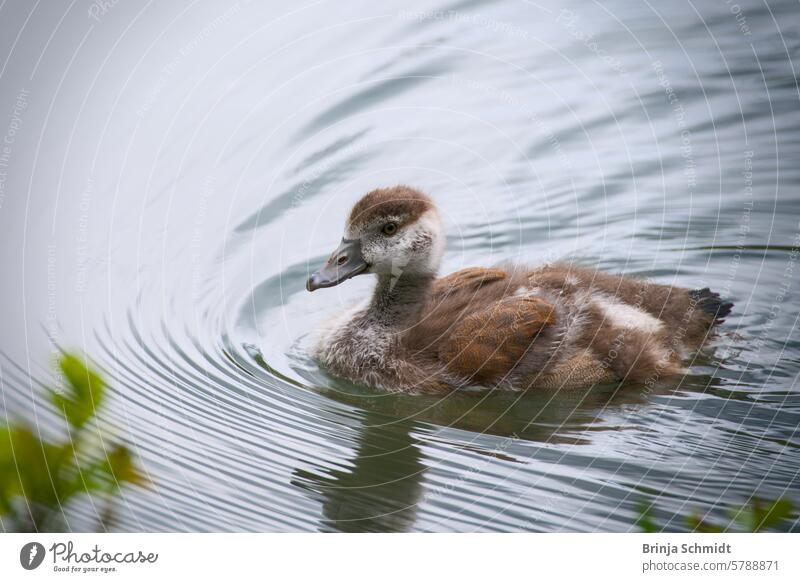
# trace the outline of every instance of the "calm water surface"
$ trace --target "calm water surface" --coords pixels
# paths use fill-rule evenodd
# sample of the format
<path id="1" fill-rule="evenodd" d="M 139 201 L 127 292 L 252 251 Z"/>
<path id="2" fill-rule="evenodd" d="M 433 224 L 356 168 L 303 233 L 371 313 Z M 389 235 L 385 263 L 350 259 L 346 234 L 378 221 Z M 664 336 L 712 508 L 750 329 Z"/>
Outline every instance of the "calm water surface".
<path id="1" fill-rule="evenodd" d="M 155 486 L 123 494 L 116 528 L 121 530 L 394 531 L 630 531 L 641 503 L 654 503 L 656 521 L 667 530 L 684 530 L 690 512 L 721 522 L 754 494 L 800 500 L 800 368 L 798 230 L 800 214 L 800 8 L 793 1 L 625 2 L 314 2 L 310 3 L 120 2 L 90 16 L 90 3 L 52 4 L 9 0 L 0 9 L 0 131 L 8 141 L 0 169 L 0 257 L 3 279 L 0 307 L 0 412 L 35 419 L 44 434 L 58 434 L 62 425 L 40 394 L 54 379 L 50 361 L 59 348 L 82 349 L 114 383 L 104 427 L 134 447 Z M 737 304 L 714 349 L 697 357 L 688 376 L 654 386 L 555 393 L 452 395 L 440 398 L 379 394 L 327 376 L 306 355 L 309 331 L 371 290 L 368 276 L 311 296 L 303 281 L 337 244 L 349 206 L 371 188 L 402 182 L 432 193 L 447 220 L 448 242 L 443 271 L 510 260 L 537 263 L 563 257 L 664 283 L 715 288 Z M 72 530 L 93 529 L 99 508 L 86 501 L 67 515 Z"/>

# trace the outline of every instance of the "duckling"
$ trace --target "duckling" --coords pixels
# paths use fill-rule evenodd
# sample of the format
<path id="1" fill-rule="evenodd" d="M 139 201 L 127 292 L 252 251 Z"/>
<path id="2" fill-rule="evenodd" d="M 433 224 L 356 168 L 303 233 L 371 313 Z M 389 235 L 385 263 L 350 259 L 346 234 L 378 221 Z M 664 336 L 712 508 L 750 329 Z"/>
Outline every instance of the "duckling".
<path id="1" fill-rule="evenodd" d="M 442 277 L 437 276 L 445 245 L 441 218 L 431 198 L 417 189 L 402 185 L 371 191 L 355 204 L 348 217 L 343 239 L 324 266 L 308 278 L 307 291 L 331 287 L 361 274 L 375 274 L 378 282 L 370 298 L 334 318 L 314 333 L 312 355 L 333 374 L 376 389 L 395 392 L 440 393 L 476 387 L 512 390 L 535 388 L 573 388 L 613 382 L 651 383 L 668 376 L 683 373 L 682 361 L 693 351 L 698 350 L 734 305 L 707 289 L 692 290 L 615 275 L 566 263 L 555 263 L 533 268 L 514 266 L 468 268 Z"/>

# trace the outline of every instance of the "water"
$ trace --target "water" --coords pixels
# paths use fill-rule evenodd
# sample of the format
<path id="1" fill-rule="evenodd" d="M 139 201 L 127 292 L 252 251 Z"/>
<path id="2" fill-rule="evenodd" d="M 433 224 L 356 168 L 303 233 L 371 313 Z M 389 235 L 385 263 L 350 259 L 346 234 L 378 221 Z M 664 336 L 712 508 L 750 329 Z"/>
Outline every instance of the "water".
<path id="1" fill-rule="evenodd" d="M 83 350 L 106 372 L 114 388 L 103 426 L 135 449 L 155 486 L 122 495 L 116 530 L 634 531 L 638 505 L 651 502 L 660 528 L 685 530 L 687 514 L 697 513 L 721 524 L 753 495 L 800 501 L 798 254 L 800 114 L 797 80 L 800 22 L 796 2 L 610 3 L 507 2 L 333 3 L 274 6 L 201 0 L 193 3 L 110 4 L 92 17 L 86 1 L 68 6 L 5 2 L 0 13 L 1 130 L 7 138 L 0 195 L 0 254 L 3 276 L 0 375 L 3 415 L 33 418 L 44 434 L 58 434 L 61 424 L 40 394 L 54 379 L 51 360 L 59 348 Z M 699 357 L 688 376 L 645 390 L 641 387 L 554 393 L 455 395 L 439 398 L 379 394 L 327 376 L 306 356 L 309 330 L 370 290 L 369 276 L 311 295 L 303 282 L 337 244 L 349 205 L 371 188 L 400 182 L 422 187 L 440 204 L 449 234 L 443 271 L 512 260 L 532 264 L 564 256 L 609 270 L 690 287 L 711 286 L 737 303 L 714 349 Z M 69 510 L 68 525 L 73 531 L 95 528 L 99 508 L 87 501 Z"/>

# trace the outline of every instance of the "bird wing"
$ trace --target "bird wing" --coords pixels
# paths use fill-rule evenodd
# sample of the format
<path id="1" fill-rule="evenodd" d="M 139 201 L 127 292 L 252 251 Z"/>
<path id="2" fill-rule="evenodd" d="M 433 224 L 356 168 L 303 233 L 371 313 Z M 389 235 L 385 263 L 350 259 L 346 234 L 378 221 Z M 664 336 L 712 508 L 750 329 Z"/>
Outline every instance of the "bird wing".
<path id="1" fill-rule="evenodd" d="M 490 269 L 478 267 L 474 267 L 461 270 L 440 278 L 435 281 L 432 294 L 433 301 L 441 300 L 456 293 L 475 291 L 489 284 L 497 282 L 508 278 L 508 273 L 500 269 Z"/>
<path id="2" fill-rule="evenodd" d="M 540 297 L 511 295 L 467 316 L 454 325 L 449 336 L 440 343 L 438 354 L 440 360 L 450 373 L 476 383 L 492 383 L 500 381 L 514 369 L 531 347 L 536 337 L 546 326 L 555 322 L 554 305 Z"/>

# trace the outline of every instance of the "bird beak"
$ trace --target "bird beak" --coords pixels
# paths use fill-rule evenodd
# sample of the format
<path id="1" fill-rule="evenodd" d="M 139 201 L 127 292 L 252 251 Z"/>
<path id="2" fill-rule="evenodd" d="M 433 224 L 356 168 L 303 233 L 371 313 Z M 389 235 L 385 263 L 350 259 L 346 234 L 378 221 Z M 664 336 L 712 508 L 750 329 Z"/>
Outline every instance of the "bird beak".
<path id="1" fill-rule="evenodd" d="M 320 288 L 326 288 L 335 286 L 349 279 L 366 271 L 370 265 L 362 257 L 361 243 L 359 239 L 349 240 L 343 238 L 341 243 L 323 267 L 311 275 L 306 284 L 307 290 L 311 292 Z"/>

